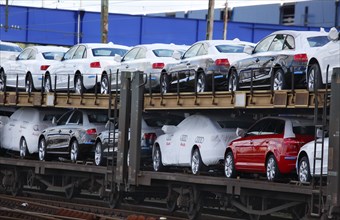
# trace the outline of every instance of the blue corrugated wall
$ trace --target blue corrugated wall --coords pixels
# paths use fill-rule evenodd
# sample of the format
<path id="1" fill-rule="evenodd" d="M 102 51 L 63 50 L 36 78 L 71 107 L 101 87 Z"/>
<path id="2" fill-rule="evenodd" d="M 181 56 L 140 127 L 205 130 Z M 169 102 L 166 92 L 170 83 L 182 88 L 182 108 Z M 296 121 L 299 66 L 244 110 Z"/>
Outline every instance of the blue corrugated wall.
<path id="1" fill-rule="evenodd" d="M 0 29 L 0 40 L 7 41 L 24 43 L 45 44 L 62 45 L 71 46 L 77 43 L 78 36 L 77 32 L 78 28 L 78 14 L 81 14 L 80 33 L 80 42 L 101 42 L 100 13 L 90 12 L 83 12 L 64 10 L 57 10 L 38 8 L 11 6 L 9 8 L 8 24 L 10 28 L 6 30 L 3 26 L 5 24 L 5 6 L 0 4 L 0 23 L 2 26 Z M 205 39 L 206 35 L 206 21 L 201 19 L 191 19 L 139 16 L 116 14 L 109 14 L 109 41 L 117 44 L 121 44 L 131 46 L 146 43 L 166 43 L 185 44 L 190 45 L 199 40 Z M 256 42 L 273 31 L 285 29 L 310 30 L 317 30 L 317 28 L 302 27 L 296 26 L 286 26 L 236 22 L 228 22 L 228 39 L 238 38 L 241 40 Z M 216 39 L 222 39 L 223 27 L 223 22 L 215 20 L 213 38 Z"/>

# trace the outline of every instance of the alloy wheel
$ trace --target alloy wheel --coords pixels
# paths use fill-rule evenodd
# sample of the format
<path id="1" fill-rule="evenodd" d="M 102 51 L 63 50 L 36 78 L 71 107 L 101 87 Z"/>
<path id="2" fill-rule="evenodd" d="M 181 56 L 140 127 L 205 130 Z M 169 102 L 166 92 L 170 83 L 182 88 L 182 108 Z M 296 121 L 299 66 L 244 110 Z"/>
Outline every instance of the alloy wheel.
<path id="1" fill-rule="evenodd" d="M 98 141 L 96 145 L 95 152 L 95 163 L 97 166 L 101 164 L 102 160 L 102 145 L 100 141 Z"/>

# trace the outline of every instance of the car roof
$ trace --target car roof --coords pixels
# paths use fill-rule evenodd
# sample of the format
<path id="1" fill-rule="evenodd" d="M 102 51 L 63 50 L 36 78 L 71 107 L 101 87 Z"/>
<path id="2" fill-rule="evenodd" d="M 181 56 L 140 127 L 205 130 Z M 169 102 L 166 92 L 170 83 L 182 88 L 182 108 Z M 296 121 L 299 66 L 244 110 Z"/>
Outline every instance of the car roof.
<path id="1" fill-rule="evenodd" d="M 224 45 L 222 44 L 229 45 L 250 45 L 255 46 L 255 44 L 250 42 L 244 41 L 240 41 L 239 39 L 236 39 L 232 40 L 204 40 L 196 42 L 195 44 L 198 43 L 206 43 L 210 46 L 219 45 Z"/>
<path id="2" fill-rule="evenodd" d="M 26 48 L 31 48 L 35 49 L 39 52 L 41 53 L 46 52 L 53 52 L 51 51 L 55 52 L 58 51 L 62 52 L 66 52 L 68 49 L 69 48 L 58 46 L 31 46 Z"/>
<path id="3" fill-rule="evenodd" d="M 114 44 L 111 42 L 107 43 L 82 43 L 77 45 L 83 45 L 89 48 L 117 48 L 122 49 L 129 50 L 131 47 L 123 45 L 115 44 Z"/>
<path id="4" fill-rule="evenodd" d="M 20 46 L 14 43 L 10 42 L 2 41 L 0 39 L 0 44 L 2 44 L 12 46 L 19 47 L 22 48 Z"/>
<path id="5" fill-rule="evenodd" d="M 184 45 L 168 44 L 158 43 L 154 43 L 152 44 L 142 44 L 134 46 L 136 47 L 143 47 L 149 50 L 158 49 L 171 49 L 175 50 L 182 49 L 186 49 L 190 46 Z"/>
<path id="6" fill-rule="evenodd" d="M 322 31 L 305 31 L 289 30 L 278 30 L 280 31 L 276 31 L 269 35 L 280 34 L 289 34 L 295 37 L 301 36 L 304 37 L 322 36 L 328 36 L 328 32 Z"/>
<path id="7" fill-rule="evenodd" d="M 311 118 L 299 116 L 268 116 L 263 118 L 260 120 L 265 119 L 278 119 L 287 121 L 291 121 L 293 124 L 293 126 L 298 125 L 313 125 L 314 123 L 313 119 Z"/>

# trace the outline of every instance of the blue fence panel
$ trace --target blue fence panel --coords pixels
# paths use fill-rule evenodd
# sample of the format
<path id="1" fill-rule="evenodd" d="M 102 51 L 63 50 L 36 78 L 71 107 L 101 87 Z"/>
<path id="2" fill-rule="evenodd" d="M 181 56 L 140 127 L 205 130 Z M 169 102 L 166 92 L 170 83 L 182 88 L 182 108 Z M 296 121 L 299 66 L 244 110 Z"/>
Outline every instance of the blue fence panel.
<path id="1" fill-rule="evenodd" d="M 149 43 L 166 43 L 185 44 L 190 45 L 196 42 L 196 38 L 197 22 L 196 20 L 186 19 L 155 17 L 143 17 L 142 30 L 141 36 L 142 36 L 142 44 Z"/>
<path id="2" fill-rule="evenodd" d="M 8 10 L 8 23 L 9 29 L 5 30 L 4 25 L 5 27 L 5 20 L 6 16 L 5 7 L 6 6 L 0 5 L 0 24 L 2 28 L 0 28 L 0 40 L 5 41 L 17 42 L 21 42 L 25 43 L 26 41 L 27 25 L 27 14 L 28 8 L 26 7 L 9 7 Z M 20 28 L 18 29 L 14 28 L 14 26 Z"/>
<path id="3" fill-rule="evenodd" d="M 83 43 L 97 43 L 101 42 L 101 18 L 99 13 L 91 12 L 85 12 L 83 18 L 81 26 L 82 37 L 80 42 Z"/>
<path id="4" fill-rule="evenodd" d="M 27 30 L 28 28 L 27 37 L 27 42 L 38 42 L 41 44 L 70 45 L 72 45 L 76 37 L 77 17 L 77 12 L 73 11 L 59 10 L 45 9 L 33 8 L 29 8 L 27 13 L 28 17 L 28 21 Z"/>

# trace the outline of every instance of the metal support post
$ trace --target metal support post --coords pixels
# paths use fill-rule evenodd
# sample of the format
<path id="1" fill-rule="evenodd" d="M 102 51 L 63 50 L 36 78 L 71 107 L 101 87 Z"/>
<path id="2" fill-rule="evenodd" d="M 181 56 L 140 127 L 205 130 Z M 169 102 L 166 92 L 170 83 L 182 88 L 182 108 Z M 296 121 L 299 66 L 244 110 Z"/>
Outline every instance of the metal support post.
<path id="1" fill-rule="evenodd" d="M 141 123 L 143 104 L 144 98 L 143 93 L 144 91 L 143 72 L 135 71 L 137 72 L 133 72 L 131 85 L 132 95 L 131 99 L 132 107 L 131 109 L 130 138 L 129 161 L 128 183 L 133 185 L 137 185 L 137 173 L 140 167 L 141 135 Z"/>
<path id="2" fill-rule="evenodd" d="M 329 217 L 337 216 L 338 218 L 340 215 L 340 177 L 339 173 L 340 165 L 340 152 L 339 148 L 340 144 L 340 100 L 340 67 L 333 69 L 332 79 L 331 86 L 331 99 L 330 108 L 329 141 L 328 159 L 327 196 L 327 203 L 329 207 Z"/>

